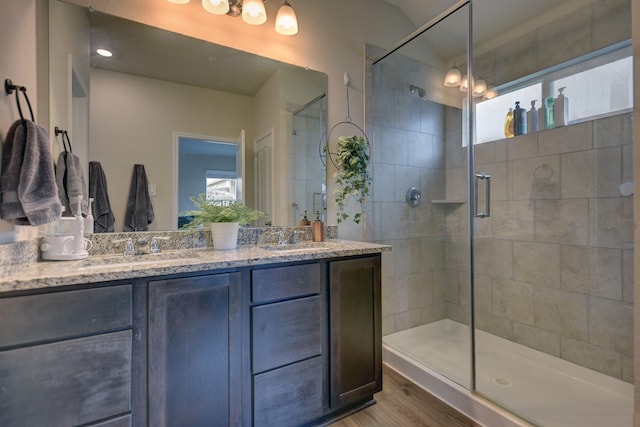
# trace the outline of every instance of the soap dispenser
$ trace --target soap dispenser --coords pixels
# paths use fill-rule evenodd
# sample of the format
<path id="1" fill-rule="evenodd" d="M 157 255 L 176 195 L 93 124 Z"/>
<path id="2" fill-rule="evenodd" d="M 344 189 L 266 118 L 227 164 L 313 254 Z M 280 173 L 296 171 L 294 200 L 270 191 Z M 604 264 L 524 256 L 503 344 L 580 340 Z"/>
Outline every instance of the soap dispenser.
<path id="1" fill-rule="evenodd" d="M 300 221 L 299 225 L 302 226 L 307 226 L 311 225 L 311 223 L 308 218 L 307 216 L 307 212 L 305 209 L 304 214 L 303 218 Z"/>
<path id="2" fill-rule="evenodd" d="M 316 219 L 313 221 L 312 226 L 312 240 L 315 242 L 320 242 L 324 241 L 324 224 L 322 220 L 320 218 L 320 211 L 316 211 Z"/>
<path id="3" fill-rule="evenodd" d="M 568 105 L 569 99 L 563 94 L 563 90 L 567 87 L 562 87 L 558 89 L 558 95 L 554 102 L 554 126 L 566 126 L 568 123 Z"/>
<path id="4" fill-rule="evenodd" d="M 536 100 L 531 100 L 531 107 L 527 113 L 527 132 L 536 132 L 539 130 L 538 123 L 539 125 L 538 118 L 538 111 L 535 106 Z"/>

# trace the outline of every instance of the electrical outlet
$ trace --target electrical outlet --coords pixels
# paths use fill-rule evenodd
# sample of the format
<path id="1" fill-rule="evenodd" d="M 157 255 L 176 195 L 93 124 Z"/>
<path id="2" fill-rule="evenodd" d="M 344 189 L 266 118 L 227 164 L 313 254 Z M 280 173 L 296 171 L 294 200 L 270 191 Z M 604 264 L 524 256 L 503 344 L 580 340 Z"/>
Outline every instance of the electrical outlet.
<path id="1" fill-rule="evenodd" d="M 148 187 L 149 193 L 149 195 L 152 196 L 152 197 L 157 195 L 157 189 L 156 184 L 149 184 L 149 189 Z"/>

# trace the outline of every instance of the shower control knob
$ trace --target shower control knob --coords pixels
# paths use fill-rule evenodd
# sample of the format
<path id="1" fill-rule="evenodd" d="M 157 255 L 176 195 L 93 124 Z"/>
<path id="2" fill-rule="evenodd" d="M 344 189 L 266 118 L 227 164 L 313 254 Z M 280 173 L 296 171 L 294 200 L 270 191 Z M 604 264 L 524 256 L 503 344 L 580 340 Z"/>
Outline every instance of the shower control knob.
<path id="1" fill-rule="evenodd" d="M 406 196 L 406 200 L 410 207 L 416 207 L 420 205 L 421 199 L 421 193 L 416 187 L 412 187 L 407 191 Z"/>

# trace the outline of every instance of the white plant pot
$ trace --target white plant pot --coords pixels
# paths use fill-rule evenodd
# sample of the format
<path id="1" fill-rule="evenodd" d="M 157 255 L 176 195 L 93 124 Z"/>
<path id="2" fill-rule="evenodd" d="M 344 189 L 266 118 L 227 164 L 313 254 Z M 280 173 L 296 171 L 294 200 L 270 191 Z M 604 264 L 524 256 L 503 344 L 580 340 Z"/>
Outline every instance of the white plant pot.
<path id="1" fill-rule="evenodd" d="M 222 250 L 235 249 L 237 246 L 239 223 L 237 222 L 231 222 L 227 223 L 211 223 L 211 229 L 213 245 L 214 250 Z"/>

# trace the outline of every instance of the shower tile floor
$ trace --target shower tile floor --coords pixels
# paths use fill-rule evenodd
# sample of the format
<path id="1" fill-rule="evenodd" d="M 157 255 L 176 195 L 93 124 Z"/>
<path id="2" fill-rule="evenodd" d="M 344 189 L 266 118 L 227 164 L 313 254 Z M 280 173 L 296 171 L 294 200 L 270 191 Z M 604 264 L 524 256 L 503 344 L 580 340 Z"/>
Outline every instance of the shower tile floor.
<path id="1" fill-rule="evenodd" d="M 604 426 L 631 427 L 633 418 L 633 386 L 629 384 L 577 365 L 481 331 L 476 331 L 477 389 L 478 393 L 523 418 L 537 425 L 549 427 L 600 427 Z M 383 343 L 436 371 L 467 388 L 469 383 L 469 330 L 467 326 L 447 319 L 384 336 Z"/>

